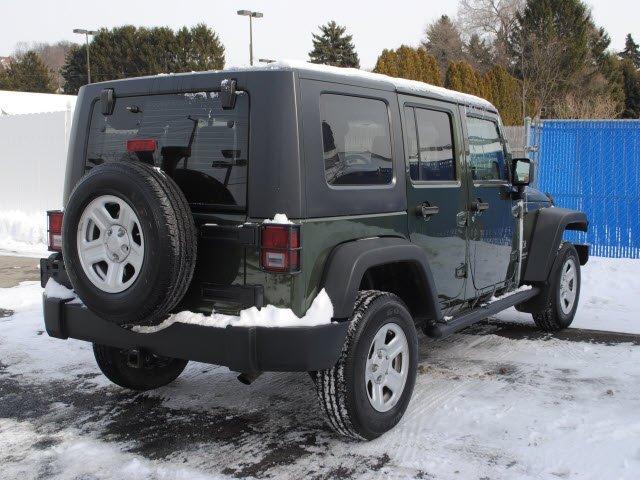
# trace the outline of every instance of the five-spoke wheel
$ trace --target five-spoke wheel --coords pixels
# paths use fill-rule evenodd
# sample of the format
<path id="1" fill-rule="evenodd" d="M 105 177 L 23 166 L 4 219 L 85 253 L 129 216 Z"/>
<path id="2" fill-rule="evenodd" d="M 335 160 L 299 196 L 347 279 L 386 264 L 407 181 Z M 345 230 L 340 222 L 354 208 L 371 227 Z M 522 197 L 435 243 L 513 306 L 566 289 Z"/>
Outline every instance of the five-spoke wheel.
<path id="1" fill-rule="evenodd" d="M 108 293 L 118 293 L 127 289 L 138 278 L 144 259 L 144 238 L 139 219 L 132 207 L 125 201 L 113 195 L 102 195 L 91 201 L 83 211 L 77 233 L 77 249 L 83 271 L 90 281 L 101 290 Z"/>
<path id="2" fill-rule="evenodd" d="M 556 262 L 550 274 L 548 286 L 543 287 L 542 298 L 543 302 L 539 310 L 533 312 L 533 317 L 537 326 L 545 331 L 552 332 L 567 328 L 572 322 L 577 309 L 580 291 L 580 261 L 575 248 L 571 243 L 564 242 L 558 251 Z"/>
<path id="3" fill-rule="evenodd" d="M 416 378 L 418 350 L 416 329 L 411 315 L 403 301 L 393 294 L 380 291 L 361 291 L 358 296 L 341 356 L 333 368 L 317 372 L 315 379 L 317 392 L 321 407 L 330 426 L 340 434 L 360 439 L 374 439 L 394 427 L 400 420 L 409 403 Z"/>
<path id="4" fill-rule="evenodd" d="M 576 265 L 575 261 L 572 257 L 568 257 L 564 263 L 562 269 L 559 288 L 560 288 L 560 306 L 564 314 L 569 314 L 573 308 L 576 299 L 577 291 Z"/>
<path id="5" fill-rule="evenodd" d="M 384 325 L 379 329 L 371 343 L 367 360 L 365 374 L 365 381 L 368 398 L 373 408 L 380 412 L 386 412 L 395 406 L 401 397 L 407 379 L 409 368 L 408 364 L 409 348 L 406 336 L 398 324 L 389 323 Z"/>

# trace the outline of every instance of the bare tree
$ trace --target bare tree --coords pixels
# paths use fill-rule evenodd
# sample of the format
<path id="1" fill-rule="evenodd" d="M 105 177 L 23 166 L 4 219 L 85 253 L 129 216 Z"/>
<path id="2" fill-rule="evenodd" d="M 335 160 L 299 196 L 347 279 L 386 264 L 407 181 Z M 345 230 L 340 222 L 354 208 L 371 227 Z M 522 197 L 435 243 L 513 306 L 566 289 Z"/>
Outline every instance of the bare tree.
<path id="1" fill-rule="evenodd" d="M 475 34 L 485 39 L 494 47 L 494 58 L 499 64 L 507 65 L 508 59 L 507 45 L 508 39 L 512 33 L 516 24 L 516 15 L 525 5 L 525 0 L 460 0 L 458 11 L 458 26 L 465 39 L 471 39 Z"/>
<path id="2" fill-rule="evenodd" d="M 617 118 L 621 112 L 620 104 L 609 95 L 605 94 L 585 97 L 569 93 L 554 104 L 554 113 L 557 118 L 566 119 L 610 119 Z"/>
<path id="3" fill-rule="evenodd" d="M 484 33 L 495 37 L 502 36 L 508 36 L 512 31 L 516 21 L 516 15 L 524 6 L 526 0 L 460 0 L 458 11 L 458 19 L 460 27 L 464 33 L 468 32 L 473 33 Z"/>
<path id="4" fill-rule="evenodd" d="M 562 63 L 566 48 L 566 42 L 557 36 L 543 40 L 534 34 L 529 34 L 519 42 L 520 49 L 516 52 L 518 59 L 520 73 L 522 77 L 522 110 L 531 113 L 536 117 L 541 117 L 544 108 L 548 107 L 559 90 L 561 85 L 560 78 L 562 70 Z"/>

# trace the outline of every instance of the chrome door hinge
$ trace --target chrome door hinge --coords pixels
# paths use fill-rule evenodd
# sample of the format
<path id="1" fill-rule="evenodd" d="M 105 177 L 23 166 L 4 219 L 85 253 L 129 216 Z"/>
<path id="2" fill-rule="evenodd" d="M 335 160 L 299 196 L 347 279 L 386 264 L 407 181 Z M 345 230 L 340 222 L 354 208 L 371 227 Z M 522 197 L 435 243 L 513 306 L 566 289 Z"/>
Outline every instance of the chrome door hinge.
<path id="1" fill-rule="evenodd" d="M 456 214 L 456 218 L 457 226 L 459 227 L 463 227 L 467 226 L 468 222 L 469 212 L 467 211 L 461 211 Z"/>
<path id="2" fill-rule="evenodd" d="M 463 278 L 467 278 L 467 264 L 465 263 L 461 263 L 455 270 L 455 277 L 459 279 Z"/>

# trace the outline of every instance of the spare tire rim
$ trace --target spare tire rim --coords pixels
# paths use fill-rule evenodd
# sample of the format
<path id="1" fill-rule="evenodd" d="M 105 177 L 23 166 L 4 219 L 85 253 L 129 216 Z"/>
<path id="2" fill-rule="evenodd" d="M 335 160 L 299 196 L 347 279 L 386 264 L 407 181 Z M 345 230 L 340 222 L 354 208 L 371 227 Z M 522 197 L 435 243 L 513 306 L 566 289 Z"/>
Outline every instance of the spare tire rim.
<path id="1" fill-rule="evenodd" d="M 143 264 L 145 249 L 144 239 L 140 222 L 133 208 L 121 198 L 111 195 L 103 195 L 92 200 L 86 207 L 81 215 L 77 233 L 77 251 L 84 273 L 93 284 L 102 291 L 108 293 L 119 293 L 127 289 L 134 283 L 140 272 Z"/>
<path id="2" fill-rule="evenodd" d="M 572 258 L 568 258 L 563 265 L 560 281 L 560 304 L 562 311 L 565 315 L 570 313 L 573 309 L 577 293 L 577 277 L 576 272 L 577 270 L 575 262 Z"/>
<path id="3" fill-rule="evenodd" d="M 382 326 L 375 335 L 368 351 L 364 376 L 366 392 L 371 406 L 379 412 L 387 412 L 397 404 L 401 397 L 408 377 L 409 363 L 409 345 L 405 334 L 401 327 L 394 323 L 389 323 Z"/>

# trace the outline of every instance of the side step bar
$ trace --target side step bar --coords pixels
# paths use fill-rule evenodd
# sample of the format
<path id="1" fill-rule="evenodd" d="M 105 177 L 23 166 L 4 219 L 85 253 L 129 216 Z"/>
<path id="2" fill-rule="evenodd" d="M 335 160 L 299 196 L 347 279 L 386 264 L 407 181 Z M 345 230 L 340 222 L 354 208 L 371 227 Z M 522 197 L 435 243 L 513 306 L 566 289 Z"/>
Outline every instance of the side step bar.
<path id="1" fill-rule="evenodd" d="M 446 322 L 438 322 L 435 324 L 425 326 L 424 331 L 426 335 L 436 338 L 443 338 L 485 319 L 492 315 L 523 302 L 537 295 L 541 291 L 536 286 L 530 289 L 511 294 L 493 302 L 484 304 L 479 307 L 464 313 Z"/>

